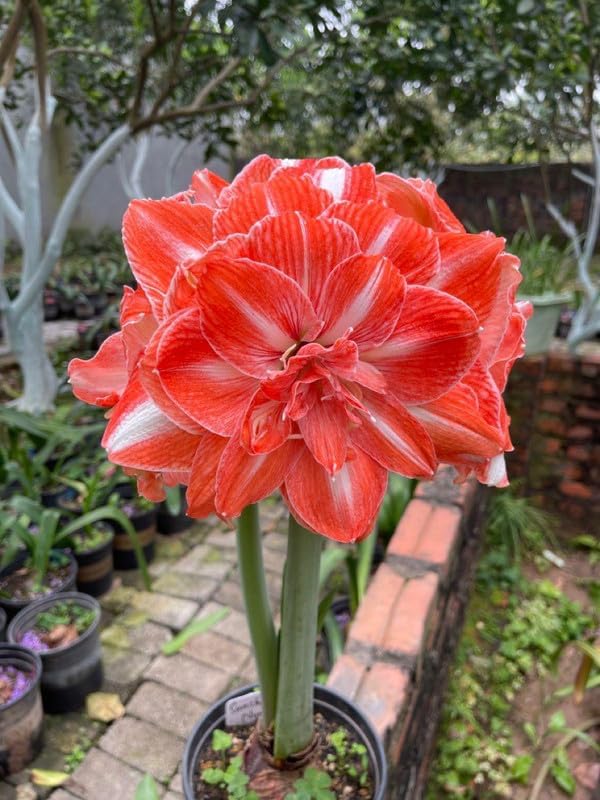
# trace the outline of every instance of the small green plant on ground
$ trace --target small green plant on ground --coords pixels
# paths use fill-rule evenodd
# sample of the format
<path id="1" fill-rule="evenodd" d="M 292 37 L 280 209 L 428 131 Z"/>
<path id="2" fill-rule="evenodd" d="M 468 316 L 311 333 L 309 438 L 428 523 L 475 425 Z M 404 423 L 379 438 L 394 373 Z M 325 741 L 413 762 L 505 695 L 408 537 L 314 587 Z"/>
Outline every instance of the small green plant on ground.
<path id="1" fill-rule="evenodd" d="M 64 762 L 64 771 L 71 774 L 83 761 L 87 753 L 93 744 L 92 740 L 87 737 L 82 737 L 80 741 L 65 755 Z"/>
<path id="2" fill-rule="evenodd" d="M 478 568 L 476 586 L 468 611 L 464 631 L 446 698 L 435 761 L 430 780 L 429 800 L 441 797 L 494 798 L 512 797 L 515 783 L 527 784 L 535 759 L 530 753 L 516 754 L 509 717 L 516 695 L 532 675 L 545 676 L 550 672 L 566 644 L 582 638 L 592 621 L 579 605 L 571 601 L 549 580 L 526 580 L 518 562 L 526 553 L 531 558 L 544 547 L 545 541 L 536 511 L 526 507 L 526 502 L 509 496 L 494 501 L 486 538 L 486 548 Z M 559 785 L 567 786 L 565 762 L 559 747 L 553 758 L 551 773 Z M 525 732 L 535 748 L 541 739 L 532 723 L 526 723 Z"/>
<path id="3" fill-rule="evenodd" d="M 228 800 L 260 800 L 254 791 L 248 789 L 249 778 L 243 769 L 242 756 L 238 755 L 231 759 L 225 768 L 209 767 L 202 770 L 201 777 L 206 784 L 218 786 L 227 791 Z M 222 754 L 224 759 L 233 742 L 233 737 L 225 731 L 217 729 L 213 732 L 211 744 L 213 751 Z"/>
<path id="4" fill-rule="evenodd" d="M 307 767 L 302 777 L 295 781 L 294 786 L 294 792 L 286 795 L 285 800 L 335 800 L 335 796 L 329 788 L 332 782 L 330 776 L 326 773 L 313 767 Z"/>
<path id="5" fill-rule="evenodd" d="M 367 784 L 369 776 L 368 772 L 369 762 L 366 746 L 358 742 L 349 743 L 347 733 L 344 729 L 340 729 L 329 734 L 329 742 L 335 750 L 335 754 L 328 755 L 328 760 L 335 763 L 338 769 L 342 770 L 348 777 L 356 779 L 361 787 Z"/>

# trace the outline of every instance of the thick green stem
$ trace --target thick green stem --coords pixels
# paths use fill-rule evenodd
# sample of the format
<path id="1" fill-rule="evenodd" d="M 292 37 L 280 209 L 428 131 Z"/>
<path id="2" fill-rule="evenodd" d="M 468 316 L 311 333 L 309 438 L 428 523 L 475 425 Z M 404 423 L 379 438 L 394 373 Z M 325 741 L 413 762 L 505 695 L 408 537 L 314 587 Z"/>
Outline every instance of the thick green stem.
<path id="1" fill-rule="evenodd" d="M 311 741 L 313 734 L 313 691 L 317 627 L 320 559 L 322 538 L 308 531 L 290 515 L 287 556 L 284 576 L 282 600 L 282 622 L 280 636 L 279 669 L 279 679 L 275 725 L 274 756 L 279 759 L 284 759 L 304 749 Z"/>
<path id="2" fill-rule="evenodd" d="M 250 505 L 242 511 L 238 524 L 237 546 L 240 577 L 250 635 L 253 645 L 263 705 L 263 721 L 266 728 L 274 721 L 277 693 L 277 638 L 266 587 L 262 553 L 262 539 L 260 530 L 257 505 Z"/>

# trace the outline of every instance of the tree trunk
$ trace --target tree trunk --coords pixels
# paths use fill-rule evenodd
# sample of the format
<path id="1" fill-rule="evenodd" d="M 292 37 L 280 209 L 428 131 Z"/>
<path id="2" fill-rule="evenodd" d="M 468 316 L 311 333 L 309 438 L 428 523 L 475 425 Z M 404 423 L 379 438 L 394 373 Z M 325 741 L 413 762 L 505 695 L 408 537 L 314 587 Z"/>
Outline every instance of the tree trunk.
<path id="1" fill-rule="evenodd" d="M 17 402 L 17 408 L 37 415 L 53 408 L 58 386 L 58 378 L 45 349 L 43 337 L 43 304 L 41 296 L 27 309 L 19 319 L 15 319 L 13 315 L 7 314 L 5 324 L 11 349 L 16 358 L 20 368 L 23 380 L 23 391 Z"/>

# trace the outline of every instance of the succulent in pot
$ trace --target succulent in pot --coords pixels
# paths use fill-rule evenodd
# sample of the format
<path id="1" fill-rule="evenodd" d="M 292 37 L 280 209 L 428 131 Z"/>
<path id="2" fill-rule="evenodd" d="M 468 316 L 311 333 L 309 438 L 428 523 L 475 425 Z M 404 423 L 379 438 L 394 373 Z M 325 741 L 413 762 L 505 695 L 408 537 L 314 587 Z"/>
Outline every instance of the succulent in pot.
<path id="1" fill-rule="evenodd" d="M 40 692 L 40 682 L 42 671 L 42 664 L 39 655 L 18 645 L 1 643 L 0 648 L 0 778 L 19 772 L 35 757 L 41 748 L 43 728 L 43 713 Z"/>
<path id="2" fill-rule="evenodd" d="M 121 307 L 121 330 L 105 341 L 91 361 L 73 360 L 68 370 L 77 397 L 111 411 L 103 442 L 110 459 L 137 477 L 140 494 L 155 502 L 165 499 L 165 487 L 186 484 L 189 516 L 237 518 L 239 571 L 260 684 L 260 703 L 253 695 L 243 700 L 256 710 L 244 747 L 241 781 L 251 797 L 273 800 L 304 791 L 303 780 L 326 781 L 327 738 L 320 729 L 313 681 L 321 552 L 324 538 L 349 544 L 362 541 L 373 529 L 391 471 L 413 478 L 431 478 L 440 463 L 453 464 L 462 479 L 474 473 L 485 484 L 507 485 L 503 453 L 511 447 L 501 394 L 514 361 L 524 352 L 523 331 L 530 307 L 515 302 L 519 260 L 504 252 L 504 241 L 489 234 L 467 234 L 430 182 L 377 174 L 370 163 L 352 167 L 339 158 L 282 160 L 260 155 L 230 184 L 206 170 L 195 173 L 189 190 L 171 199 L 132 201 L 123 221 L 124 245 L 139 287 L 126 290 Z M 257 503 L 279 489 L 290 511 L 280 628 L 276 629 L 266 589 Z M 189 743 L 183 772 L 186 800 L 202 797 L 213 780 L 225 798 L 228 783 L 221 775 L 198 773 L 199 748 Z M 387 787 L 378 785 L 376 759 L 366 769 L 372 797 L 382 797 Z"/>
<path id="3" fill-rule="evenodd" d="M 64 592 L 32 603 L 16 615 L 9 625 L 8 632 L 9 641 L 27 648 L 39 654 L 43 665 L 41 688 L 44 710 L 50 713 L 61 713 L 76 710 L 82 706 L 87 695 L 101 687 L 103 677 L 101 648 L 99 638 L 100 606 L 95 599 L 86 594 L 78 592 Z"/>

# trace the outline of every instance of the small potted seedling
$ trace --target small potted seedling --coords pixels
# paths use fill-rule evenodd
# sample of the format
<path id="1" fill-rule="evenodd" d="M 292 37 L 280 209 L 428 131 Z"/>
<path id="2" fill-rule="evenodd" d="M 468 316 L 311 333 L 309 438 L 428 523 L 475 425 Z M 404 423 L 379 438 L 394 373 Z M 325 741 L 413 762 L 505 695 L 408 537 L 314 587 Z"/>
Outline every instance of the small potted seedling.
<path id="1" fill-rule="evenodd" d="M 44 709 L 50 713 L 59 713 L 76 710 L 82 706 L 88 693 L 100 689 L 102 682 L 102 665 L 99 635 L 100 607 L 95 599 L 83 593 L 75 592 L 66 592 L 36 601 L 19 613 L 11 622 L 8 629 L 9 641 L 39 653 L 43 664 L 41 687 Z"/>
<path id="2" fill-rule="evenodd" d="M 0 644 L 0 779 L 20 771 L 35 757 L 41 748 L 43 715 L 40 693 L 40 680 L 42 672 L 42 664 L 39 655 L 20 646 L 11 644 Z"/>

